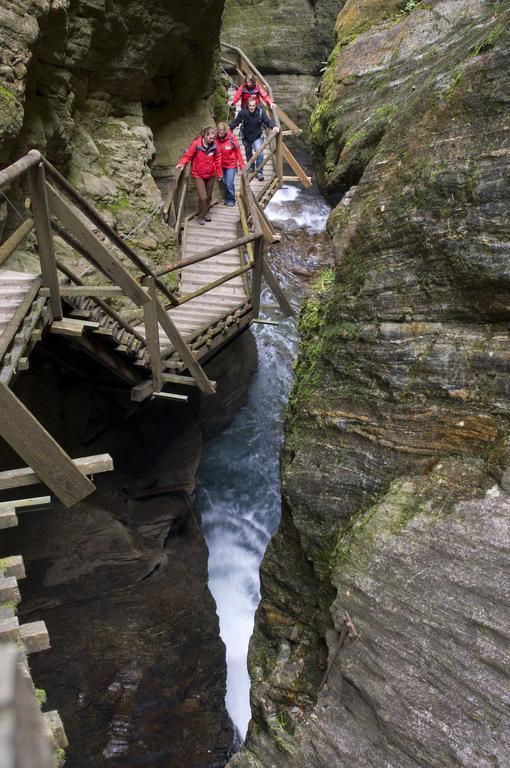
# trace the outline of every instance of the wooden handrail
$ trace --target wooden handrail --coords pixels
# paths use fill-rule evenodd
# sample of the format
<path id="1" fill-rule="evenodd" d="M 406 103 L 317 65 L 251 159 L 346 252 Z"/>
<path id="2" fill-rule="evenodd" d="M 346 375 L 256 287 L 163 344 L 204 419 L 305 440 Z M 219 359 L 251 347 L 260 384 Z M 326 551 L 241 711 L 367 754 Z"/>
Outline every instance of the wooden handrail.
<path id="1" fill-rule="evenodd" d="M 237 238 L 234 240 L 228 241 L 220 246 L 215 247 L 197 255 L 159 268 L 157 272 L 159 276 L 173 272 L 208 259 L 234 249 L 250 243 L 257 239 L 259 235 L 250 233 L 249 235 Z"/>
<path id="2" fill-rule="evenodd" d="M 197 297 L 204 294 L 228 281 L 249 271 L 253 268 L 251 264 L 240 268 L 223 276 L 212 282 L 207 284 L 193 292 L 182 297 L 179 301 L 179 306 L 180 306 Z"/>
<path id="3" fill-rule="evenodd" d="M 120 251 L 145 275 L 155 278 L 157 287 L 170 301 L 174 306 L 178 303 L 173 293 L 154 273 L 145 263 L 107 223 L 95 210 L 54 167 L 48 160 L 41 156 L 43 162 L 48 174 L 53 180 L 72 200 L 76 206 Z"/>
<path id="4" fill-rule="evenodd" d="M 93 302 L 99 307 L 124 329 L 132 334 L 145 346 L 145 339 L 114 310 L 109 305 L 98 298 L 90 297 Z M 51 223 L 54 230 L 66 243 L 83 256 L 89 258 L 84 247 L 68 233 L 59 226 L 56 222 L 52 221 Z M 84 284 L 80 277 L 76 275 L 64 264 L 57 259 L 57 268 L 67 277 L 78 286 L 83 286 Z"/>
<path id="5" fill-rule="evenodd" d="M 17 229 L 10 236 L 0 247 L 0 265 L 4 263 L 12 254 L 24 241 L 34 229 L 34 219 L 29 218 Z"/>
<path id="6" fill-rule="evenodd" d="M 248 67 L 256 77 L 258 81 L 262 83 L 264 87 L 272 98 L 272 89 L 270 85 L 262 74 L 255 66 L 241 49 L 237 47 L 227 43 L 220 41 L 220 46 L 236 52 L 240 59 L 244 61 Z"/>
<path id="7" fill-rule="evenodd" d="M 40 152 L 36 150 L 32 150 L 23 157 L 6 168 L 0 171 L 0 189 L 2 189 L 10 184 L 22 175 L 28 170 L 38 164 L 42 160 L 42 156 Z"/>

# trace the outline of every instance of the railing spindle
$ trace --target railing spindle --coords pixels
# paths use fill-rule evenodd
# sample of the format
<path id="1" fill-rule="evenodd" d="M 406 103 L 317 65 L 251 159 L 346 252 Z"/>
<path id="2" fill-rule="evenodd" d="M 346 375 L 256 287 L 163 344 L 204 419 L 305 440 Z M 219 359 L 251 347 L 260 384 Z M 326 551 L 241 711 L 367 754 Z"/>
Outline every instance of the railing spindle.
<path id="1" fill-rule="evenodd" d="M 58 274 L 54 249 L 53 234 L 51 228 L 44 167 L 40 161 L 36 166 L 29 167 L 28 172 L 32 210 L 37 239 L 42 278 L 42 285 L 50 289 L 50 305 L 55 320 L 62 320 L 63 312 L 59 288 Z"/>

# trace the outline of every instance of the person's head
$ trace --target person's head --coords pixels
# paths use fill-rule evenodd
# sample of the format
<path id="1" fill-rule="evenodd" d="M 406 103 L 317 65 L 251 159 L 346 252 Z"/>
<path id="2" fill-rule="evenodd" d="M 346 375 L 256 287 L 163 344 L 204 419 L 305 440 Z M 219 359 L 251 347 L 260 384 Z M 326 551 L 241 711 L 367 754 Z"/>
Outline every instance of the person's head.
<path id="1" fill-rule="evenodd" d="M 202 134 L 202 139 L 204 144 L 207 145 L 211 144 L 214 140 L 216 136 L 216 128 L 212 126 L 207 126 L 203 129 Z"/>
<path id="2" fill-rule="evenodd" d="M 250 97 L 248 100 L 247 105 L 249 112 L 252 113 L 254 112 L 257 106 L 257 99 L 254 97 Z"/>
<path id="3" fill-rule="evenodd" d="M 224 139 L 227 135 L 229 129 L 227 123 L 223 122 L 219 122 L 217 126 L 217 134 L 220 139 Z"/>
<path id="4" fill-rule="evenodd" d="M 256 86 L 256 82 L 255 78 L 253 74 L 247 74 L 245 78 L 245 85 L 250 89 L 254 88 Z"/>

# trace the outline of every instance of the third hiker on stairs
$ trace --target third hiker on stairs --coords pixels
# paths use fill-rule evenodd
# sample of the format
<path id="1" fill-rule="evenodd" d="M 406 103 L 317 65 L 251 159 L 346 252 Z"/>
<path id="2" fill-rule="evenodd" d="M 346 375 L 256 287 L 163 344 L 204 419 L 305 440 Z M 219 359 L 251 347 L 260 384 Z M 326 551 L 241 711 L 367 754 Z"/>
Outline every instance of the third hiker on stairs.
<path id="1" fill-rule="evenodd" d="M 225 189 L 224 206 L 235 206 L 235 176 L 237 168 L 241 171 L 244 166 L 244 162 L 239 144 L 236 138 L 226 123 L 220 122 L 217 127 L 217 143 L 220 151 L 223 174 L 223 181 Z"/>
<path id="2" fill-rule="evenodd" d="M 256 98 L 252 96 L 248 100 L 247 107 L 239 111 L 235 119 L 229 126 L 231 130 L 240 125 L 241 125 L 242 138 L 246 154 L 246 160 L 248 164 L 252 157 L 264 143 L 263 132 L 263 125 L 277 133 L 280 131 L 257 103 Z M 264 177 L 262 168 L 264 160 L 263 152 L 257 158 L 255 162 L 257 170 L 257 179 L 263 181 Z M 254 170 L 253 165 L 250 165 L 250 173 Z"/>
<path id="3" fill-rule="evenodd" d="M 215 178 L 222 179 L 221 155 L 216 140 L 216 131 L 214 127 L 209 126 L 203 129 L 202 133 L 190 146 L 181 158 L 176 166 L 177 170 L 182 170 L 187 163 L 191 161 L 191 173 L 195 181 L 198 197 L 198 223 L 202 225 L 212 220 L 209 211 Z"/>

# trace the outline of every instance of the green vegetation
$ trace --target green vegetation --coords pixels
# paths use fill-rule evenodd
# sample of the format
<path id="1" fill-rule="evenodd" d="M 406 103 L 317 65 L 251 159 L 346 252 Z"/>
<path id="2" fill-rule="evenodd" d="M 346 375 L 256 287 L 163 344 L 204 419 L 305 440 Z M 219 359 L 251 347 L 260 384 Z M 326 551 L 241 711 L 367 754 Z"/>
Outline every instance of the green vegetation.
<path id="1" fill-rule="evenodd" d="M 411 13 L 419 4 L 420 6 L 420 0 L 407 0 L 407 1 L 404 7 L 400 12 L 401 15 L 405 15 Z"/>
<path id="2" fill-rule="evenodd" d="M 55 751 L 55 755 L 56 765 L 57 768 L 62 768 L 65 762 L 65 751 L 62 747 L 57 747 Z"/>
<path id="3" fill-rule="evenodd" d="M 45 690 L 41 688 L 36 688 L 35 691 L 38 700 L 41 707 L 46 704 L 47 700 L 47 695 Z"/>
<path id="4" fill-rule="evenodd" d="M 493 47 L 499 38 L 503 33 L 505 29 L 504 24 L 498 21 L 490 31 L 484 38 L 472 51 L 472 56 L 477 56 L 481 53 L 486 51 Z"/>

